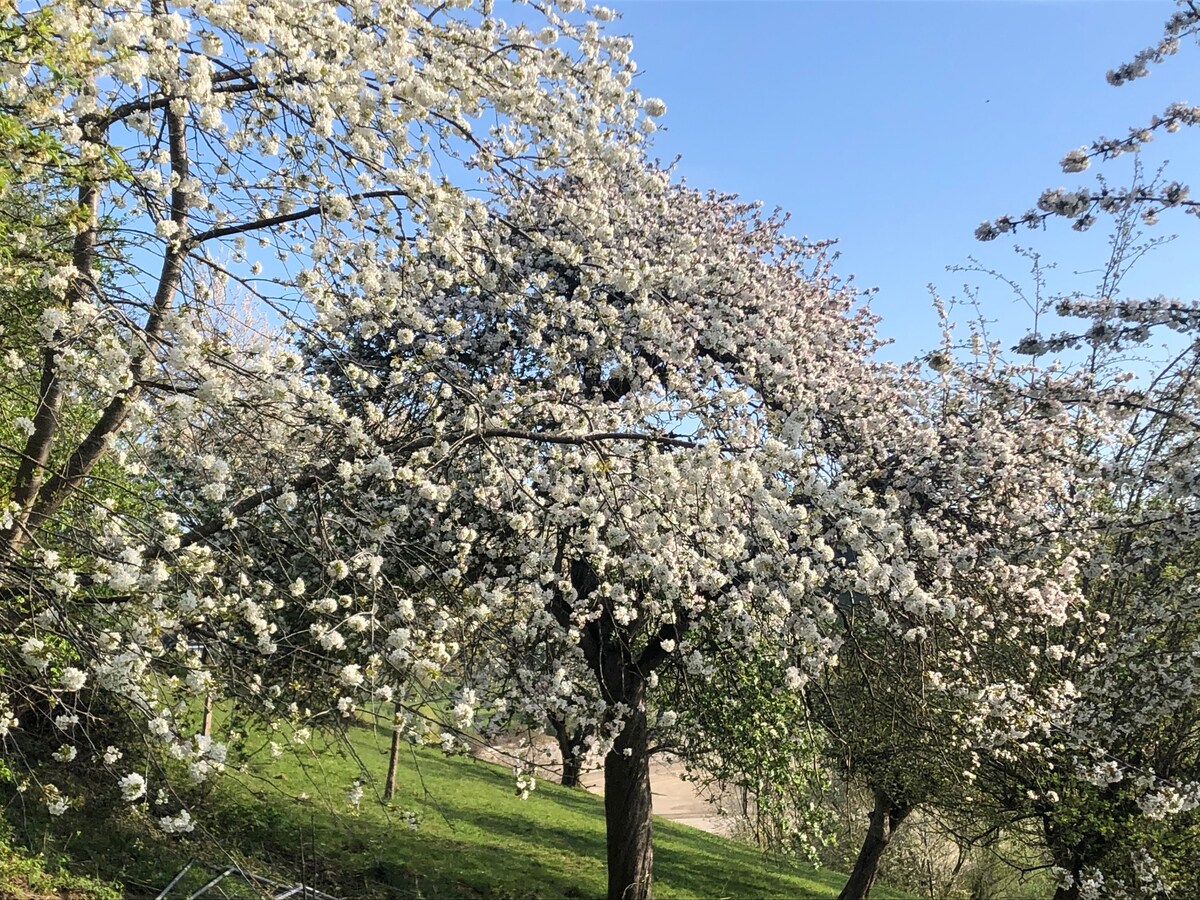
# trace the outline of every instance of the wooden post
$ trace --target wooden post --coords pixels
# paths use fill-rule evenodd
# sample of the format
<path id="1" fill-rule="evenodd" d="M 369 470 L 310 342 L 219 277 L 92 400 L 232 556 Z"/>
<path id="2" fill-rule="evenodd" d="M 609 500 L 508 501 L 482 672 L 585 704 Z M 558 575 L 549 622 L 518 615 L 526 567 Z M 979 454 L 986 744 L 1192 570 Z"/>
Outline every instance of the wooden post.
<path id="1" fill-rule="evenodd" d="M 213 697 L 212 693 L 208 693 L 205 698 L 203 710 L 202 727 L 201 734 L 206 737 L 211 737 L 213 720 Z"/>

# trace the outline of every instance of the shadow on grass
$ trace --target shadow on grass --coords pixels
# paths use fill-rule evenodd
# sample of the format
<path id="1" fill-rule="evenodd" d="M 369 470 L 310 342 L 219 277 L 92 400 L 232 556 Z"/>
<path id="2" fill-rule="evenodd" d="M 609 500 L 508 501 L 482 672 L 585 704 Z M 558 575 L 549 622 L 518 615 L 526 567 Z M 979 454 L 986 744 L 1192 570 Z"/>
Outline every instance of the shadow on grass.
<path id="1" fill-rule="evenodd" d="M 87 859 L 89 870 L 124 881 L 133 896 L 144 896 L 151 885 L 161 887 L 190 858 L 244 862 L 252 871 L 286 880 L 302 879 L 312 886 L 346 898 L 469 898 L 598 897 L 606 890 L 603 800 L 586 792 L 543 782 L 527 801 L 516 798 L 514 776 L 503 767 L 423 749 L 407 750 L 399 773 L 397 796 L 389 808 L 365 801 L 356 813 L 345 803 L 345 792 L 357 778 L 367 782 L 368 799 L 386 769 L 386 748 L 379 735 L 364 732 L 340 748 L 315 746 L 295 755 L 254 763 L 248 777 L 229 773 L 207 806 L 208 835 L 153 840 L 144 832 L 96 828 L 75 839 L 69 853 L 77 859 Z M 689 897 L 835 897 L 844 879 L 763 856 L 757 849 L 660 819 L 655 821 L 656 894 L 663 899 Z M 418 831 L 407 828 L 404 814 L 411 811 L 421 818 Z M 326 799 L 302 801 L 304 792 Z"/>

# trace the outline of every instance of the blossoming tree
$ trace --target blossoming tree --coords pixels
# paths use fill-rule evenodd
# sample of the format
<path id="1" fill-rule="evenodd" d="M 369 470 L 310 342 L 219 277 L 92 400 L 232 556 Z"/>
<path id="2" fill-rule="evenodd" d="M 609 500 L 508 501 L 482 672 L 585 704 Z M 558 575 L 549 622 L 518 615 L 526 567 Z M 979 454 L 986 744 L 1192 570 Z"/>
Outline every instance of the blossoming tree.
<path id="1" fill-rule="evenodd" d="M 796 663 L 778 668 L 780 683 L 820 667 L 834 645 L 821 632 L 829 607 L 811 587 L 827 576 L 820 551 L 787 552 L 793 542 L 807 546 L 826 528 L 808 506 L 844 502 L 814 468 L 825 460 L 807 404 L 834 393 L 833 381 L 868 373 L 869 319 L 853 311 L 854 296 L 824 274 L 809 245 L 783 237 L 780 221 L 763 218 L 754 207 L 668 185 L 664 173 L 633 166 L 617 178 L 580 170 L 511 196 L 494 219 L 495 252 L 477 254 L 466 269 L 432 256 L 404 273 L 397 315 L 387 322 L 347 322 L 344 352 L 328 336 L 317 339 L 321 366 L 355 389 L 365 420 L 378 423 L 377 441 L 422 441 L 422 452 L 388 474 L 404 499 L 387 503 L 388 541 L 410 552 L 385 555 L 384 576 L 427 601 L 431 619 L 408 606 L 376 613 L 388 631 L 389 679 L 421 667 L 427 685 L 432 658 L 457 687 L 454 708 L 463 728 L 478 720 L 570 718 L 587 726 L 604 761 L 611 897 L 651 895 L 650 752 L 675 743 L 688 720 L 688 696 L 755 651 Z M 792 447 L 773 439 L 784 418 L 754 398 L 786 386 L 792 397 Z M 415 547 L 423 547 L 427 564 L 413 565 Z"/>
<path id="2" fill-rule="evenodd" d="M 1196 856 L 1194 813 L 1198 803 L 1194 727 L 1194 603 L 1188 574 L 1194 565 L 1196 310 L 1195 301 L 1164 297 L 1126 297 L 1109 281 L 1096 292 L 1064 298 L 1054 308 L 1065 323 L 1061 334 L 1031 333 L 1018 348 L 1032 354 L 1082 355 L 1090 382 L 1047 398 L 1069 409 L 1098 411 L 1117 419 L 1118 443 L 1103 455 L 1106 469 L 1091 488 L 1106 499 L 1093 520 L 1089 562 L 1081 571 L 1081 585 L 1093 613 L 1087 626 L 1068 632 L 1054 649 L 1056 664 L 1073 679 L 1079 695 L 1073 713 L 1061 724 L 1075 747 L 1073 763 L 1052 775 L 1014 760 L 996 772 L 1001 794 L 1017 801 L 1012 806 L 1039 820 L 1062 877 L 1059 895 L 1073 898 L 1125 891 L 1147 895 L 1194 891 L 1194 876 L 1185 860 Z M 1028 214 L 985 222 L 976 234 L 983 239 L 1065 215 L 1079 231 L 1108 215 L 1126 229 L 1132 215 L 1153 226 L 1164 212 L 1176 208 L 1195 215 L 1198 208 L 1184 182 L 1154 182 L 1123 189 L 1047 190 Z M 1156 137 L 1197 124 L 1197 108 L 1176 102 L 1122 139 L 1101 138 L 1064 156 L 1063 171 L 1073 174 L 1137 149 Z M 1200 17 L 1194 4 L 1182 2 L 1166 23 L 1162 39 L 1107 75 L 1117 87 L 1146 75 L 1200 33 Z M 1139 376 L 1119 372 L 1126 353 L 1136 346 L 1145 356 Z M 1166 335 L 1162 354 L 1149 351 L 1150 342 Z"/>
<path id="3" fill-rule="evenodd" d="M 945 692 L 945 714 L 968 717 L 974 742 L 1035 744 L 1066 701 L 1052 676 L 1038 691 L 1026 690 L 1030 636 L 1074 617 L 1076 553 L 1044 512 L 1071 508 L 1072 434 L 1056 416 L 1036 416 L 1020 394 L 990 391 L 963 375 L 933 382 L 871 362 L 872 322 L 809 245 L 783 237 L 782 223 L 734 200 L 667 185 L 661 173 L 633 168 L 615 178 L 574 172 L 508 198 L 494 222 L 497 252 L 479 253 L 468 270 L 432 256 L 401 274 L 405 288 L 395 319 L 345 322 L 342 335 L 317 336 L 312 356 L 376 428 L 376 440 L 419 449 L 403 466 L 346 466 L 347 486 L 382 475 L 401 495 L 361 517 L 398 549 L 381 566 L 394 591 L 424 598 L 425 615 L 410 603 L 370 610 L 388 631 L 386 679 L 450 676 L 459 727 L 521 715 L 538 722 L 557 715 L 587 724 L 605 764 L 611 896 L 648 895 L 651 882 L 649 755 L 656 746 L 680 748 L 716 771 L 745 763 L 727 733 L 714 737 L 712 691 L 748 675 L 759 681 L 746 696 L 796 693 L 838 655 L 877 640 L 894 642 L 913 665 L 883 669 L 880 680 L 916 675 L 915 694 Z M 748 723 L 756 710 L 738 709 L 731 718 Z"/>
<path id="4" fill-rule="evenodd" d="M 360 286 L 348 316 L 364 316 L 394 303 L 393 263 L 434 253 L 449 259 L 469 252 L 490 193 L 572 160 L 604 168 L 634 154 L 662 105 L 632 91 L 628 40 L 607 36 L 577 2 L 532 5 L 507 24 L 490 2 L 437 4 L 64 2 L 4 6 L 0 45 L 3 159 L 6 406 L 16 411 L 3 448 L 3 509 L 0 524 L 4 733 L 8 742 L 50 741 L 62 748 L 26 774 L 56 814 L 85 799 L 55 785 L 86 764 L 108 771 L 113 790 L 136 800 L 154 754 L 178 758 L 198 781 L 223 764 L 221 745 L 188 733 L 185 698 L 214 689 L 204 654 L 244 632 L 254 635 L 262 697 L 294 671 L 271 661 L 280 630 L 308 632 L 305 616 L 254 575 L 255 560 L 241 560 L 217 582 L 213 538 L 311 488 L 355 458 L 357 426 L 303 370 L 301 357 L 276 338 L 232 344 L 212 322 L 222 292 L 239 292 L 259 305 L 255 320 L 302 330 L 327 317 L 327 286 L 348 279 Z M 113 703 L 141 726 L 125 747 L 110 745 Z M 190 816 L 165 794 L 152 791 L 167 830 L 190 827 Z M 29 197 L 48 197 L 49 216 L 27 215 Z M 322 562 L 335 575 L 349 566 L 341 557 Z M 328 667 L 303 656 L 314 672 Z"/>
<path id="5" fill-rule="evenodd" d="M 628 40 L 609 36 L 571 0 L 522 7 L 518 24 L 505 23 L 490 0 L 439 4 L 122 0 L 98 5 L 62 0 L 10 12 L 1 33 L 44 37 L 3 43 L 0 109 L 21 122 L 12 189 L 73 192 L 58 242 L 38 220 L 15 227 L 30 252 L 2 261 L 7 281 L 36 286 L 5 360 L 12 393 L 27 410 L 6 460 L 0 539 L 4 737 L 44 745 L 27 776 L 55 815 L 88 798 L 67 788 L 69 772 L 93 765 L 125 802 L 148 801 L 162 830 L 188 830 L 192 814 L 165 789 L 170 770 L 201 782 L 225 764 L 225 747 L 194 728 L 190 698 L 235 695 L 300 738 L 311 723 L 373 703 L 393 704 L 409 737 L 455 747 L 461 734 L 521 717 L 567 716 L 586 725 L 605 766 L 610 896 L 649 897 L 653 886 L 648 755 L 660 744 L 687 746 L 705 704 L 689 701 L 753 660 L 773 690 L 801 691 L 855 629 L 836 600 L 862 597 L 874 627 L 907 644 L 951 640 L 963 655 L 931 673 L 969 705 L 994 741 L 1025 740 L 1059 710 L 1027 694 L 1011 670 L 972 663 L 996 631 L 1067 619 L 1074 599 L 1070 554 L 1054 543 L 1027 555 L 990 552 L 999 528 L 1033 539 L 1044 524 L 1035 514 L 1070 494 L 1058 470 L 1012 464 L 1004 416 L 935 415 L 911 395 L 913 376 L 873 363 L 873 321 L 813 247 L 752 206 L 678 186 L 642 160 L 644 137 L 665 107 L 633 91 Z M 222 294 L 237 292 L 282 333 L 240 338 Z M 1027 601 L 1016 609 L 962 588 L 970 578 Z M 424 700 L 440 693 L 448 721 L 428 723 Z M 1021 439 L 1053 451 L 1057 432 L 1030 429 Z M 133 726 L 116 740 L 113 709 Z"/>

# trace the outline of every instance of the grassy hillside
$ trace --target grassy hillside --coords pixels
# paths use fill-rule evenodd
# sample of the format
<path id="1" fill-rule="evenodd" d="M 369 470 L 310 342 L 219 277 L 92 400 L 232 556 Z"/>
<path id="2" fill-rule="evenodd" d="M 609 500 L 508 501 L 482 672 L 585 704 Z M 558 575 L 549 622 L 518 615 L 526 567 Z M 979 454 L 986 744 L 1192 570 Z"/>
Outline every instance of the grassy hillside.
<path id="1" fill-rule="evenodd" d="M 129 896 L 153 896 L 190 857 L 215 862 L 240 861 L 253 871 L 291 880 L 301 877 L 313 886 L 342 897 L 596 897 L 605 892 L 603 809 L 599 798 L 542 781 L 527 801 L 516 797 L 511 772 L 487 763 L 426 750 L 405 751 L 396 798 L 389 806 L 380 803 L 374 793 L 386 770 L 387 734 L 356 728 L 348 745 L 331 744 L 301 755 L 286 754 L 224 779 L 215 800 L 216 813 L 208 832 L 181 841 L 150 843 L 118 828 L 83 829 L 63 842 L 74 869 L 125 883 Z M 660 897 L 835 897 L 843 876 L 766 858 L 755 849 L 659 819 L 655 824 L 656 894 Z M 365 771 L 375 782 L 364 781 L 365 796 L 356 812 L 346 798 L 347 790 Z M 901 896 L 880 889 L 880 900 Z M 416 813 L 416 828 L 411 828 L 406 814 Z M 199 873 L 187 882 L 195 890 Z"/>

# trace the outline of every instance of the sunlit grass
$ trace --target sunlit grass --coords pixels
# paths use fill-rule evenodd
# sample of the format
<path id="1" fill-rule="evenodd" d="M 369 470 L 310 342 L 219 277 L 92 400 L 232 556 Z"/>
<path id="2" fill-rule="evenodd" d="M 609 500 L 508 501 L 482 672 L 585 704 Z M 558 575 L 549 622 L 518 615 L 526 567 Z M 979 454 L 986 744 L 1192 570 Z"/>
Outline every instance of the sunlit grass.
<path id="1" fill-rule="evenodd" d="M 181 843 L 132 842 L 118 830 L 81 831 L 70 843 L 70 855 L 78 869 L 125 881 L 129 896 L 153 896 L 189 858 L 241 863 L 253 871 L 290 881 L 299 880 L 340 897 L 597 897 L 605 894 L 603 801 L 585 792 L 541 781 L 527 801 L 518 797 L 510 770 L 466 757 L 447 757 L 434 750 L 404 747 L 394 801 L 384 805 L 379 796 L 387 767 L 388 732 L 355 727 L 346 741 L 329 742 L 271 759 L 264 754 L 245 772 L 225 776 L 213 799 L 215 811 L 208 829 Z M 755 848 L 657 818 L 654 832 L 656 895 L 663 898 L 704 897 L 836 897 L 845 876 L 765 856 Z M 356 779 L 363 781 L 364 796 L 356 811 L 346 794 Z M 876 896 L 883 900 L 903 896 L 880 888 Z"/>

